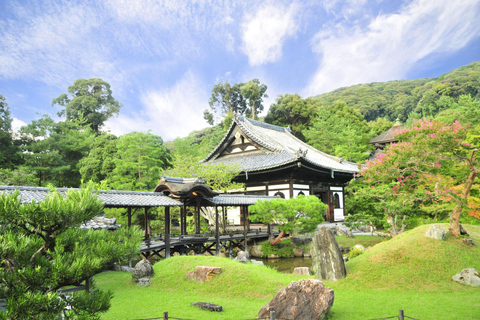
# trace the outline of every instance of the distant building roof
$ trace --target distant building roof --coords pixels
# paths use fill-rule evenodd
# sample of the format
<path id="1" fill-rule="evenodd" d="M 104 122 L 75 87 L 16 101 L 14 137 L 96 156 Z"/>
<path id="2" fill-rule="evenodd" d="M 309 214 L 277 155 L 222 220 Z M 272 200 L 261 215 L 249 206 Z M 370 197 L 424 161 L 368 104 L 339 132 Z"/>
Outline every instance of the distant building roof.
<path id="1" fill-rule="evenodd" d="M 382 145 L 393 142 L 397 142 L 399 140 L 395 138 L 395 136 L 400 130 L 404 129 L 404 127 L 400 121 L 401 120 L 397 119 L 393 126 L 389 129 L 383 133 L 376 137 L 370 140 L 370 144 L 374 144 Z"/>
<path id="2" fill-rule="evenodd" d="M 158 192 L 162 192 L 168 196 L 175 198 L 181 199 L 193 197 L 212 197 L 218 195 L 218 192 L 213 191 L 212 189 L 205 184 L 205 180 L 202 178 L 186 178 L 168 177 L 162 176 L 160 183 L 156 187 L 154 191 L 158 193 Z"/>
<path id="3" fill-rule="evenodd" d="M 180 202 L 165 195 L 163 193 L 147 192 L 126 191 L 100 190 L 98 196 L 98 198 L 102 200 L 105 207 L 159 207 L 182 206 Z M 19 190 L 22 199 L 22 203 L 42 201 L 47 197 L 50 190 L 49 188 L 41 187 L 9 186 L 0 186 L 0 192 L 12 193 L 16 190 Z M 69 190 L 81 190 L 74 188 L 56 188 L 57 191 L 64 195 Z"/>
<path id="4" fill-rule="evenodd" d="M 242 116 L 235 116 L 231 127 L 228 132 L 218 146 L 202 161 L 213 164 L 218 163 L 233 164 L 237 164 L 241 166 L 242 171 L 258 171 L 266 169 L 274 168 L 301 161 L 333 171 L 349 173 L 354 173 L 358 172 L 357 164 L 343 160 L 342 158 L 335 157 L 318 150 L 296 138 L 291 132 L 289 128 L 281 127 L 246 118 Z M 226 148 L 239 138 L 235 135 L 240 131 L 243 133 L 250 143 L 256 147 L 247 152 L 226 152 Z"/>

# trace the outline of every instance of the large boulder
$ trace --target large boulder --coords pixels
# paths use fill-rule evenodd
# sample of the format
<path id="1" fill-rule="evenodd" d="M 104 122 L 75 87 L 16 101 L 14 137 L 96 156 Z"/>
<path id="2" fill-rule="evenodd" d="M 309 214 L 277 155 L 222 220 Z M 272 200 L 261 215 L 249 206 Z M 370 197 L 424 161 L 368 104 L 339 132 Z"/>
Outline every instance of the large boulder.
<path id="1" fill-rule="evenodd" d="M 437 224 L 434 224 L 430 226 L 425 234 L 425 237 L 432 238 L 438 240 L 444 240 L 445 238 L 446 231 L 441 226 Z"/>
<path id="2" fill-rule="evenodd" d="M 346 272 L 345 265 L 342 254 L 331 230 L 326 227 L 320 227 L 314 236 L 311 244 L 310 251 L 312 258 L 312 267 L 317 279 L 326 280 L 332 280 L 334 281 L 342 279 L 346 277 Z"/>
<path id="3" fill-rule="evenodd" d="M 139 279 L 147 277 L 152 277 L 154 274 L 154 270 L 151 263 L 147 260 L 143 259 L 137 263 L 134 268 L 132 274 L 132 278 L 134 282 L 139 282 Z"/>
<path id="4" fill-rule="evenodd" d="M 254 245 L 249 247 L 250 248 L 249 253 L 251 257 L 260 258 L 263 256 L 262 250 L 262 246 L 260 245 Z"/>
<path id="5" fill-rule="evenodd" d="M 303 279 L 299 281 L 293 281 L 286 287 L 280 290 L 273 299 L 258 312 L 257 317 L 262 319 L 269 318 L 271 309 L 275 311 L 275 318 L 282 319 L 309 320 L 315 320 L 324 319 L 327 315 L 334 302 L 334 291 L 330 288 L 326 287 L 321 281 L 314 279 Z"/>
<path id="6" fill-rule="evenodd" d="M 303 257 L 304 253 L 304 248 L 295 248 L 294 246 L 293 251 L 293 253 L 295 257 Z"/>
<path id="7" fill-rule="evenodd" d="M 195 280 L 199 282 L 204 282 L 210 279 L 214 276 L 218 275 L 222 272 L 222 268 L 218 267 L 200 266 L 196 266 L 194 274 L 194 280 Z"/>
<path id="8" fill-rule="evenodd" d="M 453 280 L 462 284 L 467 285 L 478 287 L 480 287 L 480 272 L 473 268 L 467 268 L 465 269 L 464 269 L 459 273 L 453 276 L 452 279 Z"/>

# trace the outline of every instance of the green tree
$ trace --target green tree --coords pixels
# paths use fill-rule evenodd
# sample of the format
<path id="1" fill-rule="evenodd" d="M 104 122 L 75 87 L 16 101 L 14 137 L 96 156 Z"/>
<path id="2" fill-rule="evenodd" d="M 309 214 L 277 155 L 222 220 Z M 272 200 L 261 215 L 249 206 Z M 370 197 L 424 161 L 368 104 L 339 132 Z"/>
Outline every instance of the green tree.
<path id="1" fill-rule="evenodd" d="M 111 174 L 107 178 L 110 184 L 114 189 L 121 190 L 150 190 L 154 188 L 159 181 L 162 170 L 171 166 L 171 156 L 169 151 L 163 144 L 162 138 L 151 133 L 134 132 L 121 136 L 117 140 L 116 145 L 118 153 L 114 161 L 115 167 Z"/>
<path id="2" fill-rule="evenodd" d="M 38 180 L 36 172 L 31 170 L 24 166 L 20 166 L 14 169 L 0 169 L 0 184 L 3 185 L 26 186 L 35 186 L 38 184 Z"/>
<path id="3" fill-rule="evenodd" d="M 102 212 L 102 202 L 95 196 L 93 188 L 90 186 L 80 191 L 68 191 L 65 197 L 53 190 L 45 200 L 38 203 L 33 202 L 22 205 L 18 192 L 11 194 L 1 194 L 0 199 L 0 224 L 3 230 L 0 234 L 0 297 L 7 302 L 6 311 L 0 313 L 0 319 L 56 319 L 67 305 L 71 307 L 67 314 L 68 319 L 99 319 L 99 314 L 108 310 L 112 293 L 95 290 L 93 284 L 89 279 L 109 267 L 115 262 L 138 252 L 138 247 L 141 241 L 141 234 L 134 229 L 124 229 L 116 232 L 85 230 L 76 227 Z M 87 290 L 77 292 L 67 298 L 57 290 L 70 286 L 77 286 L 87 284 Z"/>
<path id="4" fill-rule="evenodd" d="M 79 187 L 81 178 L 77 165 L 80 160 L 87 154 L 91 146 L 94 135 L 93 131 L 88 127 L 82 126 L 73 121 L 67 121 L 55 123 L 47 114 L 41 118 L 33 121 L 20 129 L 20 134 L 22 141 L 22 148 L 24 152 L 25 167 L 38 173 L 38 185 L 41 186 L 47 183 L 52 183 L 57 186 Z"/>
<path id="5" fill-rule="evenodd" d="M 48 182 L 54 181 L 56 177 L 62 174 L 68 168 L 64 163 L 58 151 L 51 147 L 50 133 L 54 130 L 55 123 L 47 114 L 37 120 L 33 120 L 29 125 L 21 127 L 19 132 L 22 140 L 22 148 L 24 152 L 24 158 L 26 167 L 33 171 L 37 172 L 38 178 L 38 186 L 44 185 Z"/>
<path id="6" fill-rule="evenodd" d="M 247 107 L 245 111 L 245 115 L 250 115 L 252 119 L 257 119 L 260 112 L 264 110 L 263 103 L 263 98 L 268 98 L 268 95 L 266 93 L 267 87 L 265 84 L 261 84 L 258 79 L 254 79 L 242 85 L 240 91 L 244 98 L 247 102 Z"/>
<path id="7" fill-rule="evenodd" d="M 255 205 L 249 206 L 249 211 L 252 213 L 249 218 L 253 222 L 274 223 L 278 224 L 278 228 L 281 232 L 277 238 L 272 240 L 271 243 L 273 245 L 279 242 L 288 233 L 306 233 L 313 232 L 320 223 L 324 221 L 322 213 L 327 209 L 327 205 L 323 204 L 316 196 L 299 196 L 287 200 L 283 199 L 263 200 L 258 201 Z"/>
<path id="8" fill-rule="evenodd" d="M 0 157 L 0 168 L 8 168 L 12 169 L 15 165 L 19 164 L 21 158 L 20 155 L 20 151 L 18 147 L 14 142 L 12 134 L 12 126 L 11 128 L 12 120 L 8 105 L 4 96 L 0 94 L 0 150 L 1 148 Z"/>
<path id="9" fill-rule="evenodd" d="M 305 141 L 305 137 L 302 133 L 309 127 L 312 116 L 321 106 L 318 100 L 311 98 L 303 99 L 297 94 L 288 94 L 278 96 L 275 103 L 271 105 L 264 122 L 282 126 L 290 126 L 293 134 L 298 138 Z"/>
<path id="10" fill-rule="evenodd" d="M 78 168 L 83 181 L 87 181 L 100 182 L 107 179 L 107 178 L 113 171 L 115 167 L 115 159 L 117 155 L 117 148 L 116 144 L 117 138 L 116 136 L 108 133 L 102 133 L 95 137 L 88 155 L 82 158 L 78 163 Z"/>
<path id="11" fill-rule="evenodd" d="M 210 110 L 204 110 L 204 117 L 210 125 L 213 125 L 215 121 L 215 117 L 223 116 L 223 115 L 231 113 L 234 114 L 244 114 L 246 107 L 246 102 L 244 97 L 241 92 L 241 88 L 243 85 L 243 83 L 239 83 L 232 85 L 228 81 L 220 82 L 213 87 L 211 96 L 209 100 Z"/>
<path id="12" fill-rule="evenodd" d="M 109 84 L 104 80 L 97 78 L 79 79 L 75 80 L 73 85 L 68 87 L 68 95 L 64 93 L 52 101 L 52 105 L 57 104 L 66 108 L 58 113 L 59 116 L 66 116 L 67 121 L 76 120 L 90 126 L 95 132 L 99 133 L 101 128 L 106 120 L 113 116 L 117 116 L 122 105 L 112 96 L 112 91 Z"/>
<path id="13" fill-rule="evenodd" d="M 372 137 L 371 131 L 360 112 L 349 107 L 342 101 L 337 101 L 334 106 L 322 106 L 317 112 L 316 116 L 308 129 L 303 131 L 307 143 L 324 152 L 340 157 L 342 157 L 349 161 L 362 161 L 369 157 L 372 148 L 368 143 Z"/>

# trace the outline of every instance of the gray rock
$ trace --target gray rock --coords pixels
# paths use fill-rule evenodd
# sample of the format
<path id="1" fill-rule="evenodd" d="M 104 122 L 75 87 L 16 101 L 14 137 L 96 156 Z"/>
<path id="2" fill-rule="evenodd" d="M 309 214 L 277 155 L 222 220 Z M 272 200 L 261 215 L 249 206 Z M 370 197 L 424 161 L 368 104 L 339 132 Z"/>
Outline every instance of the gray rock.
<path id="1" fill-rule="evenodd" d="M 338 245 L 332 232 L 329 228 L 324 227 L 320 227 L 314 236 L 310 248 L 310 252 L 312 256 L 312 267 L 317 279 L 326 280 L 332 280 L 334 281 L 342 279 L 346 277 L 346 272 L 345 265 L 341 251 L 339 249 Z"/>
<path id="2" fill-rule="evenodd" d="M 335 227 L 335 231 L 337 236 L 346 236 L 347 234 L 347 230 L 343 228 L 340 226 L 336 225 Z"/>
<path id="3" fill-rule="evenodd" d="M 468 232 L 465 230 L 462 224 L 461 223 L 459 227 L 460 231 L 461 236 L 462 235 L 469 236 Z"/>
<path id="4" fill-rule="evenodd" d="M 235 257 L 234 261 L 242 263 L 248 263 L 249 261 L 249 256 L 248 252 L 243 251 L 239 251 L 237 254 L 236 259 Z"/>
<path id="5" fill-rule="evenodd" d="M 270 310 L 274 310 L 276 319 L 314 320 L 324 319 L 327 315 L 334 302 L 334 291 L 326 287 L 321 281 L 314 279 L 303 279 L 299 281 L 293 281 L 286 287 L 280 290 L 270 302 L 259 310 L 257 317 L 261 319 L 270 318 Z"/>
<path id="6" fill-rule="evenodd" d="M 291 237 L 291 240 L 292 244 L 296 246 L 307 245 L 311 243 L 312 239 L 311 237 L 305 237 L 301 236 L 303 237 Z"/>
<path id="7" fill-rule="evenodd" d="M 132 273 L 132 278 L 134 282 L 138 282 L 140 278 L 150 277 L 154 275 L 154 271 L 152 266 L 150 262 L 145 259 L 143 259 L 137 263 Z"/>
<path id="8" fill-rule="evenodd" d="M 218 312 L 222 312 L 223 310 L 222 306 L 210 303 L 204 302 L 198 302 L 196 303 L 191 303 L 191 305 L 198 307 L 204 310 Z"/>
<path id="9" fill-rule="evenodd" d="M 473 239 L 469 238 L 462 238 L 461 240 L 465 245 L 469 246 L 473 246 L 475 245 L 473 241 Z"/>
<path id="10" fill-rule="evenodd" d="M 453 280 L 462 284 L 467 285 L 478 287 L 480 287 L 480 274 L 476 269 L 472 268 L 467 268 L 465 269 L 464 269 L 459 273 L 453 276 L 452 279 Z"/>
<path id="11" fill-rule="evenodd" d="M 311 253 L 309 252 L 304 252 L 304 257 L 306 257 L 310 258 L 311 257 Z"/>
<path id="12" fill-rule="evenodd" d="M 294 268 L 294 275 L 298 276 L 305 275 L 312 275 L 310 268 L 306 267 L 298 267 Z"/>
<path id="13" fill-rule="evenodd" d="M 222 268 L 220 267 L 199 266 L 196 266 L 194 273 L 194 280 L 195 280 L 202 283 L 209 280 L 210 279 L 214 276 L 218 275 L 222 272 Z"/>
<path id="14" fill-rule="evenodd" d="M 432 238 L 438 240 L 444 240 L 445 238 L 446 230 L 441 227 L 437 224 L 434 224 L 430 226 L 425 234 L 425 237 L 430 238 Z"/>
<path id="15" fill-rule="evenodd" d="M 362 245 L 358 244 L 354 246 L 353 249 L 353 250 L 364 251 L 365 251 L 365 247 Z"/>
<path id="16" fill-rule="evenodd" d="M 252 258 L 251 263 L 255 265 L 264 266 L 264 265 L 263 261 L 258 261 L 253 259 Z"/>
<path id="17" fill-rule="evenodd" d="M 480 274 L 477 269 L 471 268 L 466 268 L 468 269 L 464 269 L 452 277 L 452 280 L 460 283 L 466 285 L 476 287 L 480 287 Z"/>
<path id="18" fill-rule="evenodd" d="M 295 257 L 303 257 L 304 252 L 304 248 L 293 248 L 293 253 Z"/>
<path id="19" fill-rule="evenodd" d="M 140 286 L 149 286 L 151 283 L 151 279 L 148 277 L 144 277 L 139 279 L 138 278 L 138 282 L 137 285 Z"/>
<path id="20" fill-rule="evenodd" d="M 134 268 L 133 268 L 126 266 L 121 266 L 121 267 L 120 271 L 125 272 L 133 272 Z"/>
<path id="21" fill-rule="evenodd" d="M 249 253 L 251 257 L 260 258 L 263 256 L 262 250 L 262 246 L 260 245 L 254 245 L 250 247 Z"/>

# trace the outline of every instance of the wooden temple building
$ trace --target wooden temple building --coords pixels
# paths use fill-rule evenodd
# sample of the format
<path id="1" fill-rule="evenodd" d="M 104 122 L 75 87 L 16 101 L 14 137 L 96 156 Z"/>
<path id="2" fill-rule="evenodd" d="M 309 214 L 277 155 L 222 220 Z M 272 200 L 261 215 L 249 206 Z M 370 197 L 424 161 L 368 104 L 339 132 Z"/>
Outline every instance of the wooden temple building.
<path id="1" fill-rule="evenodd" d="M 329 207 L 324 216 L 327 221 L 342 221 L 345 217 L 344 194 L 344 186 L 359 170 L 356 164 L 330 155 L 318 150 L 296 138 L 291 132 L 289 128 L 272 125 L 240 116 L 235 116 L 233 122 L 226 135 L 219 144 L 203 161 L 208 164 L 230 164 L 239 166 L 242 171 L 234 180 L 245 184 L 245 190 L 241 192 L 246 195 L 269 196 L 278 196 L 287 199 L 301 194 L 318 196 Z"/>
<path id="2" fill-rule="evenodd" d="M 398 142 L 398 139 L 394 137 L 398 132 L 405 128 L 404 127 L 400 120 L 397 118 L 393 126 L 389 129 L 376 137 L 370 140 L 370 144 L 374 145 L 374 147 L 378 150 L 383 150 L 387 144 L 394 143 Z"/>
<path id="3" fill-rule="evenodd" d="M 399 118 L 397 118 L 394 124 L 391 128 L 377 136 L 371 139 L 369 143 L 375 147 L 375 151 L 371 155 L 369 160 L 372 161 L 378 156 L 376 155 L 383 153 L 384 148 L 388 145 L 394 143 L 398 142 L 398 139 L 395 137 L 397 133 L 404 129 L 404 127 Z"/>

